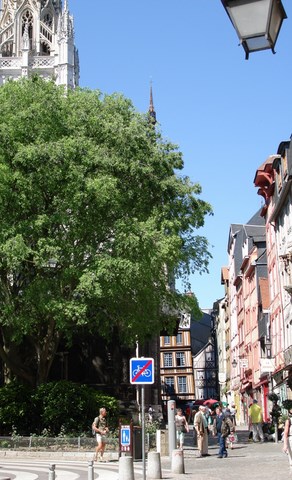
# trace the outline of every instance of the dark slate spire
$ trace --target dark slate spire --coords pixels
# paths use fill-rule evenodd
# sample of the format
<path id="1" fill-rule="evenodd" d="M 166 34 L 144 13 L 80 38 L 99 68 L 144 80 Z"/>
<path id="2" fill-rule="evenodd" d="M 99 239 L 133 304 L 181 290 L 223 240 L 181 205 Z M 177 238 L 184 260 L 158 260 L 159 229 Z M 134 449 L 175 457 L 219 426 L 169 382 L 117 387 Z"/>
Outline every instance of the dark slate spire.
<path id="1" fill-rule="evenodd" d="M 150 99 L 149 112 L 149 116 L 151 124 L 154 125 L 156 124 L 156 113 L 154 108 L 153 99 L 152 85 L 152 81 L 151 80 L 150 87 Z"/>

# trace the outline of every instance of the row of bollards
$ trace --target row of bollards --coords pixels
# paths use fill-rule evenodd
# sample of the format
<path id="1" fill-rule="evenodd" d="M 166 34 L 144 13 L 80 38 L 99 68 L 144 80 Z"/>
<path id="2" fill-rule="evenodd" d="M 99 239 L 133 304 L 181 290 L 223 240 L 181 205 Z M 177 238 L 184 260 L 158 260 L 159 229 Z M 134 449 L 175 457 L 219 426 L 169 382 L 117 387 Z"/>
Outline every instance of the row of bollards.
<path id="1" fill-rule="evenodd" d="M 162 475 L 160 453 L 156 452 L 149 452 L 148 457 L 147 480 L 162 479 Z M 133 457 L 129 456 L 121 456 L 119 459 L 119 480 L 135 480 L 134 474 L 133 461 Z M 177 449 L 172 451 L 171 464 L 171 469 L 172 473 L 179 474 L 185 474 L 183 451 Z"/>
<path id="2" fill-rule="evenodd" d="M 160 457 L 160 453 L 156 452 L 148 452 L 148 458 L 147 479 L 162 479 L 162 474 Z M 119 480 L 135 480 L 134 474 L 133 461 L 133 456 L 121 456 L 119 459 Z"/>
<path id="3" fill-rule="evenodd" d="M 89 461 L 88 464 L 88 480 L 94 480 L 94 463 L 93 461 Z M 55 464 L 51 464 L 49 467 L 49 471 L 48 480 L 55 480 L 56 477 Z M 5 480 L 10 480 L 11 479 L 7 479 Z M 4 480 L 6 479 L 2 479 Z"/>
<path id="4" fill-rule="evenodd" d="M 162 479 L 162 473 L 161 464 L 160 453 L 156 452 L 148 452 L 148 458 L 147 479 L 151 480 Z M 133 457 L 129 456 L 121 456 L 119 459 L 119 480 L 135 480 L 134 473 L 133 461 Z M 181 450 L 172 450 L 171 469 L 172 473 L 179 474 L 185 474 L 183 451 Z M 88 480 L 94 480 L 94 465 L 93 461 L 88 461 Z M 56 467 L 54 463 L 49 466 L 49 473 L 48 480 L 55 480 L 56 476 Z M 10 480 L 9 478 L 4 480 Z"/>

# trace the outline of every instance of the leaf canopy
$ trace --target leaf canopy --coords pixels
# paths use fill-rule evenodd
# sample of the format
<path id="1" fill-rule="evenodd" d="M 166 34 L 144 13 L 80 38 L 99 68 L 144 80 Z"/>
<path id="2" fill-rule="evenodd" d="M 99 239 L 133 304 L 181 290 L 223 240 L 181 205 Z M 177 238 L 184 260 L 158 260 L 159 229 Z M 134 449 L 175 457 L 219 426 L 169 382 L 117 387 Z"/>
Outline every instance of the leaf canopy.
<path id="1" fill-rule="evenodd" d="M 50 325 L 59 333 L 69 339 L 79 326 L 84 326 L 105 336 L 115 327 L 119 328 L 125 342 L 129 343 L 147 338 L 175 320 L 178 310 L 188 303 L 190 308 L 199 309 L 195 298 L 186 297 L 169 286 L 175 277 L 183 278 L 187 287 L 189 275 L 195 271 L 206 272 L 210 256 L 207 239 L 196 234 L 196 230 L 203 225 L 205 216 L 212 213 L 211 206 L 200 198 L 201 187 L 178 173 L 183 167 L 182 155 L 177 146 L 163 139 L 159 131 L 149 124 L 147 116 L 138 113 L 129 100 L 120 95 L 102 95 L 100 91 L 80 90 L 65 92 L 52 82 L 46 82 L 37 77 L 33 79 L 6 83 L 0 90 L 0 216 L 1 220 L 0 241 L 0 324 L 12 341 L 21 342 L 26 336 L 40 344 Z"/>

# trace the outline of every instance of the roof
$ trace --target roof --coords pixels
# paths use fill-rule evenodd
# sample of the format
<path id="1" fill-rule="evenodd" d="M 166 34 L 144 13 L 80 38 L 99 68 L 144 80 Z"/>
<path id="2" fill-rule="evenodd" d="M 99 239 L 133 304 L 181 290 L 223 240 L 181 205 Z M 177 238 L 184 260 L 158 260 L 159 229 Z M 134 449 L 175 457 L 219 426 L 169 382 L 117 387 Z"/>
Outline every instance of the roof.
<path id="1" fill-rule="evenodd" d="M 208 344 L 211 333 L 212 323 L 212 319 L 211 315 L 207 313 L 203 313 L 203 316 L 198 320 L 194 319 L 191 323 L 191 344 L 192 354 L 195 355 L 204 348 Z"/>

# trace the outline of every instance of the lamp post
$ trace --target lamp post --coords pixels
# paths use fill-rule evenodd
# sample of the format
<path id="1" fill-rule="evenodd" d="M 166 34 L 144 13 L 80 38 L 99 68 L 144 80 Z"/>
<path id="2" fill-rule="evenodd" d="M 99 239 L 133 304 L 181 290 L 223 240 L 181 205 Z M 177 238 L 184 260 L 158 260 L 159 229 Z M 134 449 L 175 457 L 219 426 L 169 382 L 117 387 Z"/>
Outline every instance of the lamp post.
<path id="1" fill-rule="evenodd" d="M 287 16 L 281 0 L 221 0 L 222 3 L 235 29 L 246 54 L 246 59 L 248 59 L 250 53 L 262 50 L 271 49 L 275 54 L 275 46 L 283 21 Z"/>

